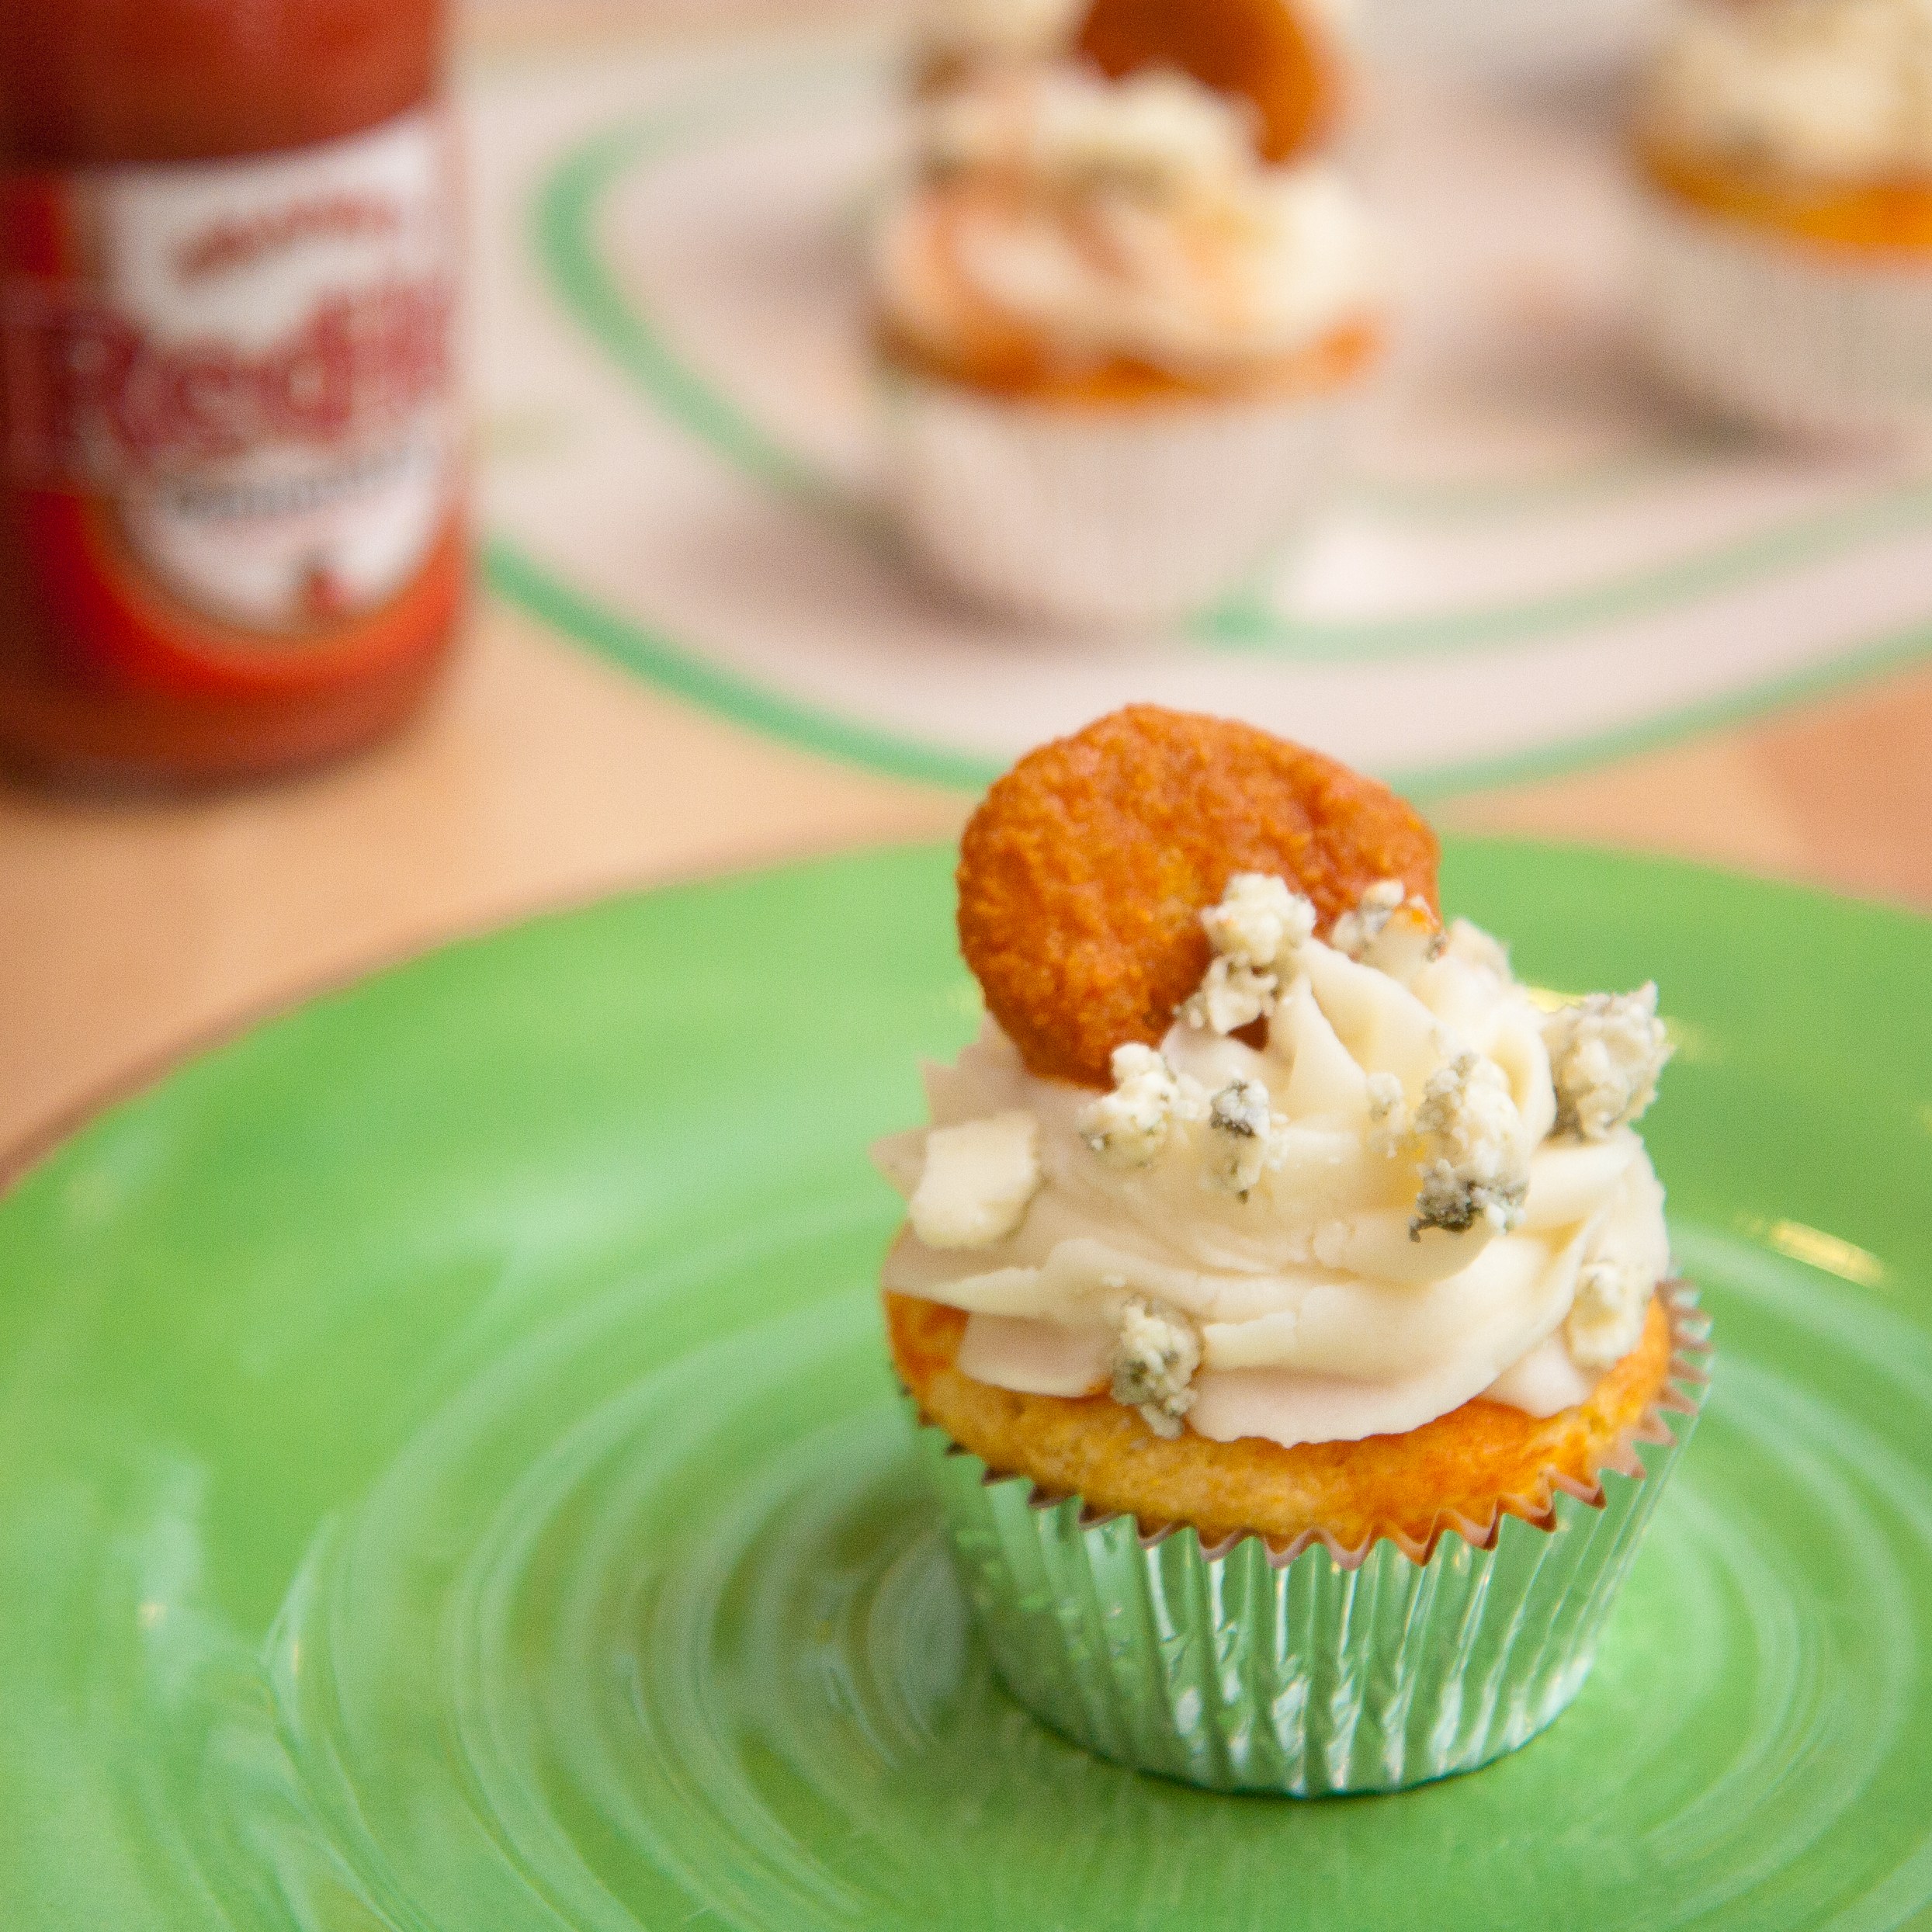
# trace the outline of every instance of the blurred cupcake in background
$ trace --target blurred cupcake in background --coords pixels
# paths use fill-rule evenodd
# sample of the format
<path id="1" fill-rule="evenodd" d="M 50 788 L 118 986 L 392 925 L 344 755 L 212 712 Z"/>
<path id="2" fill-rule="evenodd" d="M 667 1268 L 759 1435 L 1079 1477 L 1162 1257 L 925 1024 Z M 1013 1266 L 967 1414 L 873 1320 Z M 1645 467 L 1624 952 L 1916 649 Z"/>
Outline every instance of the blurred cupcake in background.
<path id="1" fill-rule="evenodd" d="M 1857 442 L 1917 441 L 1932 431 L 1932 0 L 1685 0 L 1677 7 L 1642 94 L 1635 135 L 1646 193 L 1639 294 L 1640 326 L 1654 360 L 1673 381 L 1706 408 L 1805 437 Z"/>
<path id="2" fill-rule="evenodd" d="M 1267 121 L 1253 101 L 1173 68 L 1130 71 L 1118 80 L 1072 62 L 990 72 L 925 104 L 914 174 L 890 208 L 876 241 L 875 293 L 880 352 L 887 379 L 898 504 L 911 540 L 937 573 L 980 602 L 1070 624 L 1132 624 L 1171 618 L 1202 604 L 1257 565 L 1296 529 L 1333 480 L 1356 401 L 1381 353 L 1382 300 L 1370 227 L 1347 182 L 1324 161 L 1266 159 Z M 1323 123 L 1304 104 L 1304 132 Z"/>

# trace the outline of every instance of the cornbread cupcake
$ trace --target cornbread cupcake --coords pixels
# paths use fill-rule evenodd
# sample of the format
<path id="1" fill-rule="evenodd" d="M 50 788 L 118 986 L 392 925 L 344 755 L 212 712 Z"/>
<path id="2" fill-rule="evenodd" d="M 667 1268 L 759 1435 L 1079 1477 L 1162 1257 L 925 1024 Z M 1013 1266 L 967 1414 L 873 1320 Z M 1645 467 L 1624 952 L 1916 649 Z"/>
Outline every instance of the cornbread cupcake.
<path id="1" fill-rule="evenodd" d="M 1355 401 L 1381 353 L 1382 297 L 1370 230 L 1352 193 L 1327 162 L 1271 165 L 1257 152 L 1253 109 L 1178 72 L 1139 73 L 1118 82 L 1066 64 L 992 73 L 928 103 L 921 117 L 917 174 L 890 206 L 876 243 L 875 301 L 898 505 L 911 542 L 935 572 L 978 601 L 1030 616 L 1080 625 L 1146 623 L 1185 614 L 1255 567 L 1296 529 L 1333 480 Z"/>
<path id="2" fill-rule="evenodd" d="M 1581 1687 L 1611 1599 L 1702 1398 L 1692 1297 L 1671 1279 L 1661 1189 L 1636 1130 L 1670 1052 L 1653 987 L 1557 1003 L 1518 985 L 1497 939 L 1438 912 L 1434 839 L 1411 810 L 1375 782 L 1248 727 L 1136 706 L 1030 754 L 991 789 L 965 834 L 959 876 L 962 946 L 986 996 L 983 1030 L 953 1066 L 927 1070 L 930 1126 L 880 1144 L 875 1157 L 908 1207 L 882 1275 L 890 1351 L 931 1448 L 959 1567 L 997 1667 L 1015 1696 L 1063 1732 L 1106 1756 L 1207 1786 L 1295 1793 L 1394 1788 L 1486 1763 L 1551 1722 Z"/>
<path id="3" fill-rule="evenodd" d="M 1680 387 L 1710 408 L 1805 437 L 1857 442 L 1919 442 L 1932 429 L 1932 9 L 1921 0 L 1681 0 L 1641 96 L 1636 145 L 1646 193 L 1641 231 L 1640 324 L 1655 360 Z"/>

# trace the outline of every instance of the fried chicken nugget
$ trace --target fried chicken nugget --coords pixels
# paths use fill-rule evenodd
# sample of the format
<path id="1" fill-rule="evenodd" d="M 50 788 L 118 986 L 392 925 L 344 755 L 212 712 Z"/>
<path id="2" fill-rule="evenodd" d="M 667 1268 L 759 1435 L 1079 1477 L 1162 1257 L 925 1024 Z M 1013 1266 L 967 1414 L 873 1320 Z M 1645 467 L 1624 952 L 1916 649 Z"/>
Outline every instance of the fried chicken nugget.
<path id="1" fill-rule="evenodd" d="M 1165 1439 L 1106 1393 L 1073 1398 L 1021 1394 L 966 1376 L 955 1365 L 968 1318 L 958 1309 L 886 1292 L 884 1298 L 890 1348 L 899 1377 L 926 1417 L 998 1473 L 1027 1475 L 1050 1494 L 1077 1494 L 1097 1510 L 1136 1514 L 1144 1524 L 1191 1523 L 1207 1544 L 1233 1534 L 1258 1533 L 1280 1547 L 1316 1532 L 1351 1550 L 1383 1535 L 1426 1546 L 1447 1516 L 1486 1525 L 1500 1507 L 1542 1524 L 1552 1478 L 1587 1489 L 1665 1392 L 1672 1359 L 1672 1327 L 1660 1298 L 1653 1299 L 1642 1341 L 1580 1405 L 1542 1418 L 1479 1397 L 1411 1431 L 1354 1441 L 1283 1445 L 1257 1437 L 1221 1443 L 1191 1433 Z"/>
<path id="2" fill-rule="evenodd" d="M 1375 882 L 1394 877 L 1437 910 L 1438 841 L 1415 810 L 1384 786 L 1322 755 L 1243 723 L 1143 705 L 1130 706 L 1029 754 L 992 786 L 964 832 L 957 876 L 960 944 L 992 1014 L 1036 1075 L 1105 1089 L 1113 1049 L 1131 1042 L 1157 1046 L 1206 971 L 1211 953 L 1199 919 L 1237 872 L 1278 873 L 1313 902 L 1323 932 Z"/>
<path id="3" fill-rule="evenodd" d="M 1333 135 L 1344 116 L 1349 86 L 1346 60 L 1335 40 L 1297 0 L 1094 0 L 1083 24 L 1078 50 L 1111 78 L 1161 68 L 1178 68 L 1221 93 L 1244 96 L 1257 109 L 1260 151 L 1268 161 L 1281 163 L 1321 144 Z"/>

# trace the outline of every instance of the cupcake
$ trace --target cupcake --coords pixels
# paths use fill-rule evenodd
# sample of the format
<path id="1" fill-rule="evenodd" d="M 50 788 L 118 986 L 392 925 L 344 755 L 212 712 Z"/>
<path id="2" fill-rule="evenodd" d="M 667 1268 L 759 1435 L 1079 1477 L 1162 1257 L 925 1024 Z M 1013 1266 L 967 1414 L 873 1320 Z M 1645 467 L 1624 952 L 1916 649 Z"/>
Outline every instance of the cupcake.
<path id="1" fill-rule="evenodd" d="M 928 102 L 920 116 L 917 168 L 883 220 L 874 252 L 875 303 L 897 502 L 911 543 L 935 573 L 974 599 L 1010 612 L 1071 625 L 1143 624 L 1185 615 L 1258 565 L 1297 529 L 1333 480 L 1356 400 L 1380 354 L 1381 297 L 1369 229 L 1352 193 L 1327 162 L 1269 163 L 1257 147 L 1257 109 L 1178 71 L 1140 72 L 1112 82 L 1089 67 L 1063 64 L 989 72 Z"/>
<path id="2" fill-rule="evenodd" d="M 1654 987 L 1560 1003 L 1520 986 L 1497 940 L 1438 909 L 1435 840 L 1410 808 L 1375 782 L 1248 727 L 1136 706 L 1030 754 L 994 786 L 965 833 L 959 876 L 962 947 L 986 997 L 983 1029 L 954 1065 L 927 1070 L 931 1124 L 876 1150 L 908 1212 L 882 1274 L 890 1349 L 935 1469 L 958 1568 L 997 1670 L 1023 1705 L 1099 1754 L 1207 1787 L 1303 1794 L 1395 1788 L 1483 1764 L 1549 1724 L 1581 1687 L 1613 1595 L 1701 1401 L 1701 1327 L 1670 1267 L 1660 1187 L 1636 1131 L 1669 1053 Z"/>
<path id="3" fill-rule="evenodd" d="M 1660 369 L 1694 398 L 1712 410 L 1809 438 L 1857 442 L 1916 442 L 1932 429 L 1932 10 L 1921 0 L 1691 0 L 1678 6 L 1641 96 L 1636 145 L 1645 187 L 1640 234 L 1639 322 Z"/>

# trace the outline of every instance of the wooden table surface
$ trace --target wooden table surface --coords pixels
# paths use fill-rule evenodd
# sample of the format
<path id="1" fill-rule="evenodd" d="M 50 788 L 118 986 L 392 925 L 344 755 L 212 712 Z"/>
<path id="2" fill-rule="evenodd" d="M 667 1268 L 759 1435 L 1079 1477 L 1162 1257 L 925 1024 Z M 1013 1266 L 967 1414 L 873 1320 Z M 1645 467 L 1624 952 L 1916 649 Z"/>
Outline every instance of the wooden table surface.
<path id="1" fill-rule="evenodd" d="M 637 682 L 487 598 L 478 605 L 458 668 L 426 716 L 403 737 L 349 765 L 287 785 L 210 799 L 132 803 L 0 789 L 0 1170 L 105 1094 L 250 1015 L 442 938 L 610 890 L 866 842 L 950 835 L 972 803 L 967 795 L 855 771 L 758 736 Z M 1932 669 L 1922 665 L 1653 751 L 1517 789 L 1461 796 L 1437 814 L 1445 826 L 1615 844 L 1684 855 L 1932 908 Z M 622 10 L 597 0 L 515 13 L 501 0 L 486 32 L 500 46 L 611 31 Z M 747 17 L 774 10 L 743 0 Z"/>

